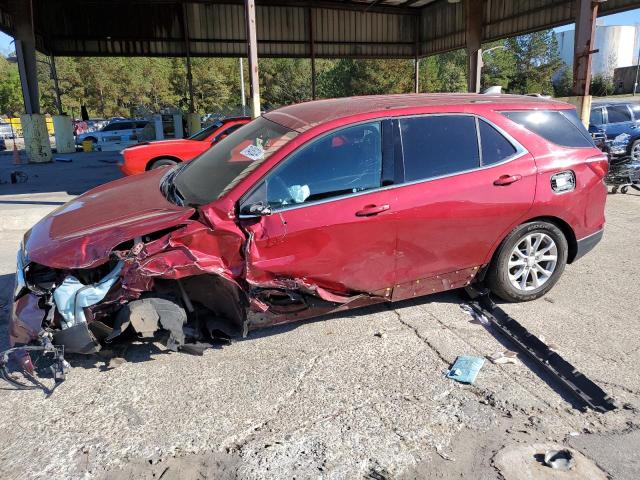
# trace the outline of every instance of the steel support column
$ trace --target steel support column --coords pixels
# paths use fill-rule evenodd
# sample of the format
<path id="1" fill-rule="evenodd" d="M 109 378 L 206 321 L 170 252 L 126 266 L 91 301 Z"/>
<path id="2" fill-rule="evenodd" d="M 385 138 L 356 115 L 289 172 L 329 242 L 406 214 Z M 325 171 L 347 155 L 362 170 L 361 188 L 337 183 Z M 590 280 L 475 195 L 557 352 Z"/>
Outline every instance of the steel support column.
<path id="1" fill-rule="evenodd" d="M 416 18 L 415 33 L 414 59 L 414 89 L 415 93 L 420 93 L 419 74 L 420 56 L 419 58 L 420 50 L 420 46 L 421 34 L 420 36 L 421 28 L 420 30 L 421 22 L 421 17 L 417 16 Z"/>
<path id="2" fill-rule="evenodd" d="M 575 26 L 574 49 L 573 76 L 573 94 L 577 96 L 588 96 L 590 87 L 591 77 L 591 72 L 592 54 L 595 53 L 594 48 L 596 22 L 599 1 L 585 0 L 576 0 L 575 12 L 576 10 Z"/>
<path id="3" fill-rule="evenodd" d="M 249 67 L 250 87 L 251 103 L 252 117 L 257 118 L 261 112 L 260 103 L 259 80 L 257 45 L 256 23 L 255 14 L 255 0 L 245 0 L 245 9 L 246 33 Z"/>
<path id="4" fill-rule="evenodd" d="M 13 15 L 16 53 L 23 96 L 25 109 L 26 114 L 40 114 L 35 41 L 33 21 L 33 8 L 31 0 L 12 0 L 11 5 L 11 10 Z"/>
<path id="5" fill-rule="evenodd" d="M 311 75 L 311 87 L 312 99 L 315 100 L 316 98 L 316 91 L 317 87 L 316 83 L 315 44 L 314 20 L 313 15 L 314 13 L 312 8 L 307 8 L 308 20 L 309 39 L 310 49 Z"/>
<path id="6" fill-rule="evenodd" d="M 192 72 L 190 48 L 190 40 L 187 5 L 183 3 L 182 8 L 182 23 L 186 55 L 187 84 L 188 88 L 189 113 L 195 113 L 194 98 L 193 79 Z"/>
<path id="7" fill-rule="evenodd" d="M 468 92 L 476 93 L 480 92 L 482 61 L 482 51 L 481 47 L 482 43 L 483 6 L 484 0 L 465 0 L 466 30 L 466 42 L 468 73 Z"/>

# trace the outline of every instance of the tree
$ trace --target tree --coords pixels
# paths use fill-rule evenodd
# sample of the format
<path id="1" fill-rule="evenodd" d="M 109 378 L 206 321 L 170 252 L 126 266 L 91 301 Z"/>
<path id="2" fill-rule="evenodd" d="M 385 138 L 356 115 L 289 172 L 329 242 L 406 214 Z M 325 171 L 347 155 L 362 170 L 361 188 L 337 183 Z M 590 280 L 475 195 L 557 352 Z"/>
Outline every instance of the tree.
<path id="1" fill-rule="evenodd" d="M 481 83 L 483 89 L 493 86 L 501 86 L 506 91 L 515 73 L 516 58 L 514 52 L 507 47 L 506 41 L 502 40 L 483 45 L 483 60 L 484 64 L 482 70 Z"/>
<path id="2" fill-rule="evenodd" d="M 463 92 L 467 90 L 466 59 L 466 54 L 464 50 L 458 50 L 428 57 L 421 61 L 420 72 L 420 79 L 421 91 L 432 92 Z"/>
<path id="3" fill-rule="evenodd" d="M 0 56 L 0 114 L 11 116 L 16 115 L 24 109 L 20 82 L 17 65 L 9 63 L 4 57 Z"/>
<path id="4" fill-rule="evenodd" d="M 509 82 L 508 87 L 509 92 L 523 94 L 532 93 L 553 94 L 552 75 L 561 68 L 563 63 L 559 56 L 557 40 L 551 29 L 511 38 L 506 40 L 505 45 L 514 54 L 515 64 L 515 69 Z"/>
<path id="5" fill-rule="evenodd" d="M 572 70 L 569 66 L 565 65 L 557 76 L 553 83 L 554 92 L 554 96 L 559 97 L 565 97 L 573 95 L 573 74 Z"/>

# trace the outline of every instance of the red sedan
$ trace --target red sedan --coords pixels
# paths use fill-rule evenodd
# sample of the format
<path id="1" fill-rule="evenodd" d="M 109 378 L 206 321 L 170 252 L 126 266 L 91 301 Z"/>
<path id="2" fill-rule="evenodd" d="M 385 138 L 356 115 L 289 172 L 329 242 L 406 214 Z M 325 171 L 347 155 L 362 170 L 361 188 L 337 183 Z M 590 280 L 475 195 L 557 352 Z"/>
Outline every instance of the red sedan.
<path id="1" fill-rule="evenodd" d="M 140 143 L 123 150 L 124 161 L 119 165 L 121 171 L 126 175 L 133 175 L 164 166 L 172 166 L 178 163 L 191 160 L 207 150 L 234 131 L 251 120 L 248 116 L 224 119 L 206 127 L 188 138 Z"/>

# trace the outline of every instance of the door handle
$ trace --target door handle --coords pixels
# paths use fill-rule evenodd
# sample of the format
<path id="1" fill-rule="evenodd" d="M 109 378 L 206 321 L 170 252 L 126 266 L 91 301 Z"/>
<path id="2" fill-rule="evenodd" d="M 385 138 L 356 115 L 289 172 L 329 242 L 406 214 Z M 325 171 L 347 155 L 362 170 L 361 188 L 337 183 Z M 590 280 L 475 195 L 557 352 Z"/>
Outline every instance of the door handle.
<path id="1" fill-rule="evenodd" d="M 356 216 L 362 217 L 363 216 L 371 216 L 376 215 L 387 210 L 391 207 L 387 204 L 383 205 L 367 205 L 362 209 L 356 212 Z"/>
<path id="2" fill-rule="evenodd" d="M 506 186 L 516 182 L 522 179 L 522 176 L 518 174 L 514 175 L 503 175 L 501 176 L 492 183 L 497 186 Z"/>

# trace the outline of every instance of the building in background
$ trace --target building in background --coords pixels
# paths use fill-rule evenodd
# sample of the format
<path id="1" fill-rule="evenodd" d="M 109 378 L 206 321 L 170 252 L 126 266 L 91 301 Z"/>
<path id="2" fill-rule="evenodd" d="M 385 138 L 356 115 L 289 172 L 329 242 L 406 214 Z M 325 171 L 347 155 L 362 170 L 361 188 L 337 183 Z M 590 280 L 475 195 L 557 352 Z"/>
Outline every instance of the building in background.
<path id="1" fill-rule="evenodd" d="M 632 25 L 612 25 L 608 26 L 600 24 L 596 26 L 595 48 L 599 51 L 593 55 L 592 68 L 592 75 L 608 78 L 614 78 L 614 72 L 617 68 L 633 66 L 637 64 L 640 45 L 640 24 Z M 560 56 L 570 69 L 573 65 L 574 37 L 574 29 L 556 33 Z"/>

